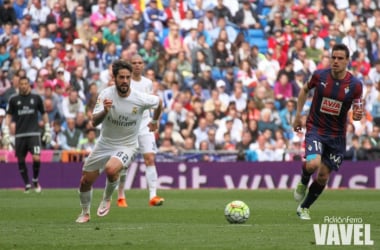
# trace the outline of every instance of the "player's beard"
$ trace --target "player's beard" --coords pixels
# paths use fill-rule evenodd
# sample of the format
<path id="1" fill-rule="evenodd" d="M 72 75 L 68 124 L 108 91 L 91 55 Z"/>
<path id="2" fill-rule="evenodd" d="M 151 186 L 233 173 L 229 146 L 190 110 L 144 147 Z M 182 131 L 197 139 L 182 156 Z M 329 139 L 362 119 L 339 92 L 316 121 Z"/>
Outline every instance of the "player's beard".
<path id="1" fill-rule="evenodd" d="M 22 96 L 26 96 L 29 95 L 31 91 L 29 90 L 31 89 L 20 88 L 19 90 L 19 94 Z"/>
<path id="2" fill-rule="evenodd" d="M 119 94 L 124 95 L 125 95 L 129 92 L 130 88 L 130 85 L 117 85 L 116 83 L 116 88 Z"/>

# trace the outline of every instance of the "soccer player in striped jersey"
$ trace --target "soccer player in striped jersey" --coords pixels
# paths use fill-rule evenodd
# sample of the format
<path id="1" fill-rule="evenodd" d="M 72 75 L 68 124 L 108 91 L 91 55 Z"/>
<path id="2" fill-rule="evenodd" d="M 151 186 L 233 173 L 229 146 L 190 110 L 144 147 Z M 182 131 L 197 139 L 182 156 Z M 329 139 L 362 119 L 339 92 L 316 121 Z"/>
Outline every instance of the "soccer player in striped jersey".
<path id="1" fill-rule="evenodd" d="M 306 125 L 305 143 L 306 161 L 303 165 L 301 182 L 299 183 L 294 191 L 294 197 L 296 201 L 301 202 L 297 209 L 297 213 L 301 219 L 310 220 L 309 208 L 315 201 L 324 189 L 332 171 L 338 171 L 343 159 L 343 155 L 346 148 L 346 129 L 349 110 L 352 106 L 352 118 L 357 121 L 362 119 L 363 111 L 362 105 L 351 105 L 356 101 L 361 102 L 362 94 L 362 82 L 351 74 L 347 69 L 350 59 L 349 49 L 344 44 L 336 44 L 332 49 L 330 57 L 330 69 L 317 70 L 312 74 L 311 78 L 302 88 L 298 96 L 297 111 L 293 126 L 295 131 L 301 131 L 302 127 L 301 118 L 301 114 L 308 95 L 309 91 L 314 90 L 312 102 L 309 114 L 307 118 Z M 311 184 L 306 195 L 306 192 L 311 176 L 314 172 L 318 172 L 316 178 Z"/>

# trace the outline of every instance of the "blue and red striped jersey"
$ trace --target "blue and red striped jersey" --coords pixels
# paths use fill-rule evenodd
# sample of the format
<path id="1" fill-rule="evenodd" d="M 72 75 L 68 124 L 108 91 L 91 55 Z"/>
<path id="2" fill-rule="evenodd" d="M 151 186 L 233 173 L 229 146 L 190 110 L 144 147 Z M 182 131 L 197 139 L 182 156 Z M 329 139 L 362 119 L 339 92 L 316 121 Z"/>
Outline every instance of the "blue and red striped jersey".
<path id="1" fill-rule="evenodd" d="M 347 115 L 354 99 L 362 98 L 362 82 L 347 71 L 346 76 L 341 80 L 332 78 L 331 69 L 323 69 L 321 70 L 316 70 L 307 84 L 309 89 L 314 89 L 314 93 L 309 115 L 307 119 L 306 126 L 308 132 L 315 132 L 321 135 L 336 137 L 339 136 L 345 136 L 347 123 Z"/>

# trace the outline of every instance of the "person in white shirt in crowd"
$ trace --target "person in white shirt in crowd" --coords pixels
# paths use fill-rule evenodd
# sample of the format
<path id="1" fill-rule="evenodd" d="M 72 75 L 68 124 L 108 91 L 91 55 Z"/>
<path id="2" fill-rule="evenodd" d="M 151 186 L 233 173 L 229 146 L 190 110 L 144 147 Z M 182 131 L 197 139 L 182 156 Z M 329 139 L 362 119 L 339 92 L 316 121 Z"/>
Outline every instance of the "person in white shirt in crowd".
<path id="1" fill-rule="evenodd" d="M 255 150 L 258 157 L 258 161 L 261 162 L 273 161 L 275 159 L 275 155 L 274 152 L 268 142 L 266 137 L 262 134 L 260 136 L 259 134 L 257 141 L 250 148 L 251 150 Z"/>
<path id="2" fill-rule="evenodd" d="M 273 86 L 276 80 L 277 76 L 278 73 L 280 69 L 280 65 L 278 61 L 279 60 L 274 59 L 273 56 L 273 49 L 268 49 L 267 53 L 266 54 L 265 59 L 259 61 L 258 66 L 258 70 L 262 72 L 267 78 L 268 82 L 271 85 L 269 86 Z"/>
<path id="3" fill-rule="evenodd" d="M 62 101 L 62 111 L 65 118 L 65 119 L 69 118 L 73 118 L 74 119 L 76 117 L 77 113 L 84 113 L 85 111 L 85 107 L 82 101 L 79 96 L 78 91 L 75 90 L 71 88 L 69 91 L 68 96 L 64 97 Z"/>
<path id="4" fill-rule="evenodd" d="M 364 109 L 368 112 L 372 113 L 372 108 L 377 99 L 379 95 L 379 92 L 374 85 L 373 81 L 367 77 L 364 78 L 367 78 L 363 80 L 363 98 L 365 105 Z"/>
<path id="5" fill-rule="evenodd" d="M 225 92 L 226 86 L 226 84 L 224 80 L 218 80 L 216 83 L 217 90 L 219 93 L 219 99 L 222 103 L 224 107 L 227 107 L 230 102 L 230 96 Z M 225 111 L 225 109 L 221 109 L 224 111 Z"/>
<path id="6" fill-rule="evenodd" d="M 380 59 L 379 59 L 375 61 L 375 65 L 371 67 L 371 68 L 368 74 L 369 78 L 371 79 L 374 84 L 376 84 L 380 82 Z"/>
<path id="7" fill-rule="evenodd" d="M 173 123 L 175 132 L 180 130 L 180 124 L 184 121 L 186 120 L 186 116 L 187 110 L 184 108 L 182 103 L 177 101 L 174 101 L 172 107 L 169 108 L 168 117 L 168 119 L 167 120 Z"/>
<path id="8" fill-rule="evenodd" d="M 230 101 L 228 102 L 235 102 L 237 111 L 240 112 L 244 111 L 246 109 L 247 101 L 247 95 L 244 91 L 243 89 L 243 85 L 241 81 L 236 81 L 235 84 L 234 89 L 231 95 L 230 96 Z"/>
<path id="9" fill-rule="evenodd" d="M 207 131 L 208 131 L 207 122 L 205 118 L 204 117 L 200 117 L 198 123 L 198 127 L 194 129 L 193 134 L 194 134 L 196 139 L 195 141 L 195 145 L 196 149 L 199 149 L 200 145 L 200 143 L 208 138 Z"/>
<path id="10" fill-rule="evenodd" d="M 49 7 L 45 5 L 42 5 L 42 1 L 40 0 L 32 0 L 30 6 L 24 10 L 24 16 L 26 15 L 30 15 L 31 17 L 31 25 L 34 30 L 37 31 L 40 24 L 45 24 L 47 20 L 48 15 L 52 12 L 51 11 Z"/>

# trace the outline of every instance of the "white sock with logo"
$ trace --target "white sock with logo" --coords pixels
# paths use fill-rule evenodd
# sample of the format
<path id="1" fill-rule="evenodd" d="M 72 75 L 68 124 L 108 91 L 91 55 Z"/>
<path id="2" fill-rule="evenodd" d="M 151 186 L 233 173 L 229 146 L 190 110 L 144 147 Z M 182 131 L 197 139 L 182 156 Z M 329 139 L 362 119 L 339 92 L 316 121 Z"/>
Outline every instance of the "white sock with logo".
<path id="1" fill-rule="evenodd" d="M 146 171 L 145 173 L 148 185 L 149 191 L 149 195 L 150 199 L 151 199 L 156 196 L 157 184 L 157 177 L 158 179 L 157 171 L 155 166 L 148 166 L 146 167 Z"/>

